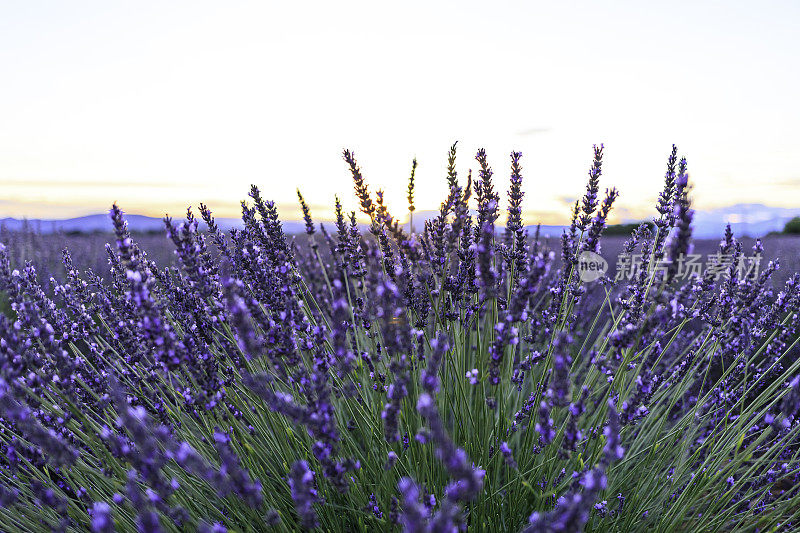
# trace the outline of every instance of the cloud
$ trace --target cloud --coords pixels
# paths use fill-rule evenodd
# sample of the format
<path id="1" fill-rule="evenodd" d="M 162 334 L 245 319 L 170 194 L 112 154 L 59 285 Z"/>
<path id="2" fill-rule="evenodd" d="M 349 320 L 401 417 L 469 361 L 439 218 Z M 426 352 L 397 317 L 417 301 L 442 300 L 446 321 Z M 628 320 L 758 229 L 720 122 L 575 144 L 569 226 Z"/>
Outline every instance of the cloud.
<path id="1" fill-rule="evenodd" d="M 159 181 L 97 181 L 75 180 L 58 180 L 50 179 L 42 180 L 20 179 L 4 179 L 3 183 L 8 186 L 21 187 L 71 188 L 96 188 L 133 187 L 168 188 L 185 189 L 188 184 L 171 182 L 167 180 Z"/>
<path id="2" fill-rule="evenodd" d="M 771 185 L 778 187 L 787 187 L 789 188 L 800 187 L 800 177 L 795 178 L 791 178 L 783 180 L 779 180 L 772 183 Z"/>
<path id="3" fill-rule="evenodd" d="M 535 127 L 527 129 L 516 132 L 516 135 L 521 136 L 530 136 L 539 134 L 548 133 L 553 129 L 549 127 Z"/>
<path id="4" fill-rule="evenodd" d="M 576 197 L 572 196 L 561 196 L 557 197 L 557 199 L 560 203 L 565 204 L 571 206 L 574 204 L 577 199 Z"/>

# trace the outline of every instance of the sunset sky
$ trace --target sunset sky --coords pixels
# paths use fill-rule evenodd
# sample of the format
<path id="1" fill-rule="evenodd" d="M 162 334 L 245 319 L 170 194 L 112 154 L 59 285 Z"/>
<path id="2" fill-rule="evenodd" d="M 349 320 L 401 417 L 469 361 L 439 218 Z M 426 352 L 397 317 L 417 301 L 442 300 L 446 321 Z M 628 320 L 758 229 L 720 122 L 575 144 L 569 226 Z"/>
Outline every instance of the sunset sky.
<path id="1" fill-rule="evenodd" d="M 708 208 L 743 202 L 800 208 L 800 2 L 332 2 L 48 2 L 21 0 L 0 3 L 0 217 L 62 218 L 105 211 L 116 200 L 128 213 L 180 215 L 187 205 L 206 201 L 219 216 L 236 216 L 252 182 L 258 184 L 286 218 L 297 218 L 295 188 L 299 186 L 319 218 L 329 216 L 334 194 L 341 195 L 347 208 L 355 208 L 350 179 L 340 151 L 353 148 L 369 185 L 384 188 L 396 214 L 405 213 L 405 185 L 413 156 L 418 158 L 417 209 L 435 209 L 443 198 L 447 149 L 458 139 L 460 174 L 475 166 L 475 150 L 485 146 L 500 187 L 505 191 L 510 150 L 523 151 L 527 222 L 563 223 L 569 201 L 582 193 L 594 143 L 606 143 L 603 185 L 620 188 L 618 218 L 650 216 L 672 142 L 688 159 L 697 207 Z"/>

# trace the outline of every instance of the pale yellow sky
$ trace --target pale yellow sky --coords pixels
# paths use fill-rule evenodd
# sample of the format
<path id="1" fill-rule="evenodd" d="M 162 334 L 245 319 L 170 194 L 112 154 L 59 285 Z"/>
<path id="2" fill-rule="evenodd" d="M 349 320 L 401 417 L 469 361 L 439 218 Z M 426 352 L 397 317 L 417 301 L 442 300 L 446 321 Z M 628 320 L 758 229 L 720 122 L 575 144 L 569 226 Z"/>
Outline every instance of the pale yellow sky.
<path id="1" fill-rule="evenodd" d="M 356 207 L 341 149 L 354 149 L 370 186 L 383 187 L 396 214 L 405 213 L 405 185 L 412 158 L 419 158 L 417 209 L 435 209 L 445 194 L 444 173 L 448 146 L 459 139 L 459 171 L 465 176 L 478 147 L 485 147 L 501 188 L 506 189 L 509 151 L 523 151 L 527 222 L 559 222 L 558 213 L 567 213 L 563 199 L 581 195 L 594 142 L 607 145 L 603 184 L 621 189 L 618 214 L 646 215 L 660 187 L 667 155 L 673 141 L 688 158 L 699 208 L 750 201 L 785 207 L 800 207 L 800 102 L 800 4 L 796 2 L 402 2 L 47 2 L 23 0 L 0 5 L 0 216 L 61 218 L 103 211 L 116 200 L 130 213 L 179 215 L 188 204 L 207 203 L 221 216 L 236 216 L 252 182 L 261 186 L 265 196 L 278 202 L 286 218 L 296 217 L 295 188 L 299 186 L 318 215 L 340 194 L 347 208 Z"/>

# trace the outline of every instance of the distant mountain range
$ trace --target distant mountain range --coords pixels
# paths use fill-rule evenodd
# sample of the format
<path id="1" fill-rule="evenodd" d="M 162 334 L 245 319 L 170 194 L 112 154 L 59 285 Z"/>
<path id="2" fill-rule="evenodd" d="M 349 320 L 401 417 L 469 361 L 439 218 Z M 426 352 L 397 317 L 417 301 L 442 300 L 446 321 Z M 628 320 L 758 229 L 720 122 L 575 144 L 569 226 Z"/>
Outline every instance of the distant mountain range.
<path id="1" fill-rule="evenodd" d="M 800 209 L 771 207 L 760 204 L 738 204 L 727 207 L 697 211 L 694 218 L 694 236 L 698 238 L 718 238 L 722 236 L 726 224 L 730 223 L 735 235 L 755 237 L 764 235 L 773 231 L 781 231 L 788 220 L 796 216 L 800 216 Z M 107 214 L 96 214 L 76 218 L 57 220 L 24 219 L 6 218 L 0 219 L 0 226 L 12 231 L 18 231 L 27 227 L 43 233 L 50 233 L 58 231 L 91 233 L 111 230 L 111 223 Z M 126 215 L 129 227 L 134 232 L 160 231 L 165 226 L 160 218 L 137 215 Z M 414 223 L 416 231 L 420 230 L 424 221 L 438 215 L 435 211 L 414 212 Z M 302 221 L 283 221 L 284 231 L 288 234 L 303 233 L 305 225 Z M 232 218 L 215 219 L 221 229 L 226 230 L 241 225 L 241 220 Z M 550 225 L 541 227 L 542 235 L 557 237 L 566 226 Z M 628 224 L 637 220 L 623 220 Z M 528 227 L 531 232 L 535 229 L 533 225 Z M 327 226 L 332 227 L 333 223 L 327 222 Z"/>
<path id="2" fill-rule="evenodd" d="M 726 224 L 730 223 L 735 236 L 761 237 L 772 231 L 781 232 L 788 221 L 795 217 L 800 216 L 800 208 L 787 208 L 771 207 L 760 204 L 738 204 L 711 210 L 696 211 L 694 219 L 695 236 L 702 238 L 714 238 L 722 236 Z"/>
<path id="3" fill-rule="evenodd" d="M 11 231 L 19 231 L 26 227 L 44 233 L 52 233 L 57 231 L 85 233 L 112 231 L 112 225 L 108 214 L 94 214 L 75 218 L 50 220 L 36 219 L 26 219 L 6 218 L 0 219 L 0 225 Z M 160 231 L 164 229 L 163 219 L 154 217 L 126 214 L 125 218 L 131 232 L 145 232 Z M 230 218 L 215 219 L 219 227 L 224 230 L 240 226 L 242 220 Z M 286 232 L 302 231 L 304 227 L 303 222 L 288 222 L 284 224 Z"/>

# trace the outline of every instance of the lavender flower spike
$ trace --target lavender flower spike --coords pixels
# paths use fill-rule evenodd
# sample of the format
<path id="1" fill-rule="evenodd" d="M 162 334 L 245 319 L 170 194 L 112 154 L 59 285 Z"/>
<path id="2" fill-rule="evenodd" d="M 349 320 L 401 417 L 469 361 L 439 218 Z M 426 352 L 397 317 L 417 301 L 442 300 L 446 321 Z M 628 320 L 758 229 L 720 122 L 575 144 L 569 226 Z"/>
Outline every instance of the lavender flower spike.
<path id="1" fill-rule="evenodd" d="M 115 531 L 114 524 L 111 514 L 111 508 L 108 503 L 102 502 L 95 502 L 91 510 L 91 528 L 93 533 L 111 533 Z"/>
<path id="2" fill-rule="evenodd" d="M 609 423 L 604 430 L 604 434 L 606 438 L 606 443 L 604 449 L 604 461 L 608 464 L 623 457 L 624 453 L 624 449 L 621 445 L 620 432 L 620 420 L 613 399 L 608 399 L 608 417 Z"/>
<path id="3" fill-rule="evenodd" d="M 296 510 L 300 519 L 301 526 L 306 529 L 312 529 L 318 526 L 319 522 L 315 511 L 313 508 L 313 504 L 321 502 L 315 486 L 315 475 L 314 471 L 310 470 L 307 461 L 300 460 L 295 462 L 291 469 L 288 482 L 291 490 L 291 495 L 295 505 Z"/>
<path id="4" fill-rule="evenodd" d="M 403 510 L 400 519 L 405 533 L 424 533 L 428 531 L 428 512 L 424 505 L 420 502 L 420 491 L 418 486 L 411 478 L 405 477 L 399 480 L 398 485 L 398 489 L 402 496 L 403 502 Z"/>

